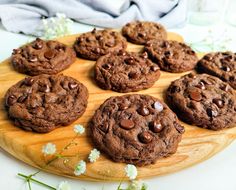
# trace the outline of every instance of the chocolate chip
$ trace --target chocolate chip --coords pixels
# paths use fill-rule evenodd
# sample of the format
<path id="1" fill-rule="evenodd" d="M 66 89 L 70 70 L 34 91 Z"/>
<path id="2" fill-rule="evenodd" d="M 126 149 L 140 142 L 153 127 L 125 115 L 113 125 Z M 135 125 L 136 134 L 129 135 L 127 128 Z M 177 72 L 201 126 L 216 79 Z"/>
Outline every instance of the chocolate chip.
<path id="1" fill-rule="evenodd" d="M 48 86 L 47 84 L 42 86 L 38 89 L 42 92 L 47 92 L 45 93 L 50 92 L 50 89 L 49 84 Z"/>
<path id="2" fill-rule="evenodd" d="M 135 64 L 134 59 L 135 58 L 131 56 L 131 57 L 125 59 L 124 62 L 129 65 L 134 65 Z"/>
<path id="3" fill-rule="evenodd" d="M 165 51 L 164 55 L 167 57 L 169 57 L 171 54 L 171 52 L 169 51 Z"/>
<path id="4" fill-rule="evenodd" d="M 213 103 L 214 103 L 220 108 L 222 108 L 224 106 L 224 102 L 220 99 L 219 98 L 215 98 L 214 100 L 213 98 Z"/>
<path id="5" fill-rule="evenodd" d="M 39 39 L 39 41 L 37 38 L 33 45 L 33 48 L 39 50 L 40 48 L 41 50 L 43 46 L 43 42 Z"/>
<path id="6" fill-rule="evenodd" d="M 142 38 L 146 36 L 146 33 L 140 32 L 139 31 L 138 36 Z"/>
<path id="7" fill-rule="evenodd" d="M 153 105 L 154 109 L 158 111 L 159 112 L 161 112 L 162 111 L 164 107 L 163 106 L 160 102 L 156 101 Z"/>
<path id="8" fill-rule="evenodd" d="M 107 132 L 109 128 L 109 124 L 108 123 L 104 123 L 104 124 L 100 126 L 100 129 L 104 132 L 106 133 Z"/>
<path id="9" fill-rule="evenodd" d="M 96 48 L 92 51 L 95 53 L 100 53 L 101 51 L 99 47 Z"/>
<path id="10" fill-rule="evenodd" d="M 139 74 L 135 72 L 131 72 L 128 74 L 129 78 L 133 79 L 137 79 L 139 75 L 137 75 Z"/>
<path id="11" fill-rule="evenodd" d="M 227 72 L 231 71 L 230 67 L 226 66 L 223 66 L 221 69 Z"/>
<path id="12" fill-rule="evenodd" d="M 110 69 L 111 67 L 111 65 L 109 64 L 104 64 L 102 67 L 105 69 Z"/>
<path id="13" fill-rule="evenodd" d="M 121 127 L 125 129 L 132 129 L 134 126 L 134 122 L 132 120 L 126 119 L 122 119 L 120 123 Z"/>
<path id="14" fill-rule="evenodd" d="M 184 127 L 180 125 L 175 125 L 176 130 L 181 134 L 183 134 L 185 131 Z"/>
<path id="15" fill-rule="evenodd" d="M 190 73 L 187 75 L 191 78 L 195 79 L 196 77 L 196 75 L 192 73 Z"/>
<path id="16" fill-rule="evenodd" d="M 180 87 L 176 86 L 171 86 L 169 90 L 170 90 L 171 94 L 172 93 L 180 92 Z"/>
<path id="17" fill-rule="evenodd" d="M 190 91 L 190 97 L 192 100 L 199 101 L 202 99 L 201 95 L 198 91 L 194 90 L 192 91 Z"/>
<path id="18" fill-rule="evenodd" d="M 17 101 L 21 103 L 25 101 L 27 99 L 27 95 L 23 95 L 19 97 Z"/>
<path id="19" fill-rule="evenodd" d="M 119 105 L 119 110 L 123 111 L 124 110 L 128 108 L 128 105 L 127 105 L 123 103 Z"/>
<path id="20" fill-rule="evenodd" d="M 203 82 L 201 82 L 194 87 L 196 87 L 200 89 L 205 90 L 205 86 Z"/>
<path id="21" fill-rule="evenodd" d="M 78 37 L 77 39 L 77 43 L 83 42 L 84 40 L 84 38 L 82 37 Z"/>
<path id="22" fill-rule="evenodd" d="M 119 50 L 118 55 L 120 55 L 125 56 L 126 54 L 126 52 L 122 50 Z"/>
<path id="23" fill-rule="evenodd" d="M 7 99 L 6 101 L 6 105 L 9 106 L 14 105 L 12 104 L 16 103 L 16 97 L 14 95 L 10 95 Z"/>
<path id="24" fill-rule="evenodd" d="M 151 131 L 155 132 L 153 133 L 158 133 L 162 131 L 163 127 L 163 125 L 160 125 L 162 124 L 158 121 L 153 121 L 149 123 L 149 127 Z"/>
<path id="25" fill-rule="evenodd" d="M 153 66 L 151 66 L 151 70 L 155 72 L 160 69 L 159 68 L 159 67 L 155 65 Z"/>
<path id="26" fill-rule="evenodd" d="M 13 54 L 12 52 L 13 55 L 21 53 L 21 49 L 13 49 Z"/>
<path id="27" fill-rule="evenodd" d="M 77 83 L 72 83 L 70 81 L 68 85 L 71 90 L 76 88 L 78 85 Z"/>
<path id="28" fill-rule="evenodd" d="M 215 117 L 219 114 L 218 113 L 217 111 L 212 109 L 213 108 L 207 108 L 207 110 L 206 111 L 209 117 Z"/>
<path id="29" fill-rule="evenodd" d="M 230 76 L 229 79 L 229 81 L 234 81 L 235 80 L 235 76 Z"/>
<path id="30" fill-rule="evenodd" d="M 34 79 L 30 77 L 28 77 L 24 79 L 24 84 L 28 86 L 32 86 L 33 82 L 34 84 Z"/>
<path id="31" fill-rule="evenodd" d="M 143 58 L 146 59 L 148 58 L 148 53 L 146 52 L 145 51 L 142 55 Z"/>
<path id="32" fill-rule="evenodd" d="M 146 144 L 152 141 L 153 136 L 149 133 L 150 132 L 145 131 L 141 133 L 140 133 L 138 137 L 139 137 L 139 139 L 141 142 Z"/>
<path id="33" fill-rule="evenodd" d="M 142 105 L 138 110 L 138 113 L 143 116 L 145 116 L 149 115 L 149 109 L 145 106 Z"/>
<path id="34" fill-rule="evenodd" d="M 229 90 L 229 86 L 227 85 L 223 85 L 225 86 L 221 87 L 221 89 L 227 92 Z"/>
<path id="35" fill-rule="evenodd" d="M 48 59 L 52 59 L 55 55 L 54 51 L 50 50 L 49 50 L 44 53 L 44 57 Z"/>
<path id="36" fill-rule="evenodd" d="M 100 35 L 98 36 L 96 36 L 96 38 L 98 41 L 102 41 L 104 38 Z"/>
<path id="37" fill-rule="evenodd" d="M 94 34 L 95 32 L 96 34 L 96 28 L 95 28 L 90 32 Z"/>
<path id="38" fill-rule="evenodd" d="M 32 62 L 37 62 L 38 60 L 37 56 L 33 55 L 29 57 L 29 61 Z"/>

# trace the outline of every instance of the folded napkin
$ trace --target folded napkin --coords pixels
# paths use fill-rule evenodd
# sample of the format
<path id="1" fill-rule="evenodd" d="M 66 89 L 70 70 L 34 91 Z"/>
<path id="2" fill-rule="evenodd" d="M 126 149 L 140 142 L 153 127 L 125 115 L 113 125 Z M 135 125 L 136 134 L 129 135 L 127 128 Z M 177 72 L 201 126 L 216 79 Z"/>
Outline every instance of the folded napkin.
<path id="1" fill-rule="evenodd" d="M 187 0 L 0 0 L 0 17 L 2 24 L 6 30 L 19 33 L 19 32 L 39 36 L 40 34 L 40 28 L 42 24 L 42 18 L 47 18 L 55 16 L 58 13 L 63 13 L 68 17 L 78 22 L 103 27 L 118 28 L 130 21 L 137 20 L 142 20 L 157 21 L 168 27 L 172 27 L 184 23 L 186 19 L 186 8 Z"/>

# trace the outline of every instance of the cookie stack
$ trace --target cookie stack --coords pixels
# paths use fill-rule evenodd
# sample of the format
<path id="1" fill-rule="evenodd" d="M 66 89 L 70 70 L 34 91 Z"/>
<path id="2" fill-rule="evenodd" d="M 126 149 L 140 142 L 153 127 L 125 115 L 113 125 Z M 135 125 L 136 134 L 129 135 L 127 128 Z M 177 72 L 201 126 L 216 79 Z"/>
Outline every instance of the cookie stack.
<path id="1" fill-rule="evenodd" d="M 86 109 L 88 100 L 88 90 L 84 85 L 75 79 L 58 73 L 69 67 L 76 59 L 76 54 L 79 59 L 87 59 L 95 61 L 94 72 L 94 79 L 99 87 L 104 90 L 112 90 L 120 93 L 135 92 L 150 88 L 161 76 L 161 72 L 180 73 L 195 69 L 199 72 L 203 72 L 208 74 L 198 74 L 190 73 L 172 82 L 165 93 L 166 103 L 152 96 L 140 94 L 132 94 L 110 97 L 98 108 L 88 124 L 94 145 L 116 162 L 132 163 L 138 166 L 148 165 L 156 162 L 160 158 L 166 157 L 176 152 L 185 129 L 179 122 L 178 117 L 184 122 L 204 128 L 215 130 L 219 130 L 231 127 L 236 123 L 236 97 L 234 89 L 236 88 L 236 61 L 235 54 L 231 52 L 222 52 L 206 54 L 200 61 L 195 52 L 186 44 L 171 40 L 167 40 L 167 33 L 164 27 L 158 23 L 135 21 L 125 25 L 120 32 L 109 30 L 94 30 L 80 35 L 74 43 L 73 48 L 67 46 L 56 41 L 46 41 L 38 39 L 31 43 L 14 50 L 11 61 L 13 68 L 17 71 L 31 76 L 24 79 L 11 87 L 5 95 L 5 106 L 9 116 L 17 126 L 27 130 L 43 133 L 51 131 L 58 127 L 68 125 L 82 116 Z M 128 52 L 127 47 L 127 41 L 142 46 L 142 52 Z"/>

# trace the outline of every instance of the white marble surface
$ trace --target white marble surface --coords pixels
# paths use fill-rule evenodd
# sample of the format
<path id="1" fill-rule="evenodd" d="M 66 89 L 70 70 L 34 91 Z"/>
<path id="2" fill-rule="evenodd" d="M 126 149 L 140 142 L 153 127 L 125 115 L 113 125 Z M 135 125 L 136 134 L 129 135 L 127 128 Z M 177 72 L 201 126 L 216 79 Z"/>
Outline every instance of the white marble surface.
<path id="1" fill-rule="evenodd" d="M 188 190 L 236 190 L 236 182 L 235 178 L 236 174 L 236 142 L 234 142 L 221 152 L 212 158 L 206 161 L 194 166 L 175 173 L 164 176 L 152 178 L 153 179 L 143 180 L 147 183 L 150 190 L 171 190 L 175 189 Z M 1 149 L 0 150 L 0 169 L 1 173 L 0 182 L 0 189 L 5 190 L 26 190 L 27 188 L 26 184 L 22 180 L 17 177 L 17 173 L 19 172 L 27 174 L 33 173 L 35 169 L 27 165 L 16 159 Z M 182 34 L 187 42 L 201 40 L 206 35 L 208 30 L 210 29 L 214 31 L 216 35 L 227 29 L 229 37 L 233 39 L 229 45 L 229 49 L 235 51 L 236 48 L 234 36 L 236 29 L 232 27 L 223 25 L 221 25 L 210 27 L 200 27 L 189 25 L 182 28 L 170 30 Z M 73 180 L 43 172 L 36 176 L 39 179 L 46 180 L 49 185 L 56 186 L 61 181 L 65 180 L 69 182 L 73 190 L 79 190 L 83 189 L 92 190 L 116 190 L 118 183 L 99 183 Z M 0 26 L 0 61 L 1 61 L 10 56 L 12 49 L 27 42 L 33 38 L 18 34 L 14 34 L 6 31 Z M 80 24 L 73 24 L 73 33 L 85 32 L 92 29 L 92 27 Z M 32 190 L 43 190 L 44 188 L 34 184 Z"/>

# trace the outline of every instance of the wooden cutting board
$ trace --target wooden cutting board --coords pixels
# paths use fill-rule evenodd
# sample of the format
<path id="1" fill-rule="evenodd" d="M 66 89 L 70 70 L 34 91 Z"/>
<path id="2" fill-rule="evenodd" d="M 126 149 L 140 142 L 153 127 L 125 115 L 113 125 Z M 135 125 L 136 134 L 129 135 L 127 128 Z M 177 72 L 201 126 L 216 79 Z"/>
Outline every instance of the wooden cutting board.
<path id="1" fill-rule="evenodd" d="M 58 150 L 60 150 L 74 138 L 75 134 L 72 127 L 76 124 L 81 124 L 87 127 L 87 123 L 101 103 L 110 96 L 122 95 L 122 93 L 118 93 L 107 90 L 103 90 L 96 86 L 93 80 L 93 68 L 95 62 L 82 59 L 78 59 L 66 70 L 63 73 L 77 79 L 85 85 L 86 85 L 89 91 L 89 97 L 88 106 L 84 115 L 70 126 L 57 129 L 47 134 L 40 134 L 24 131 L 14 126 L 8 119 L 4 107 L 3 97 L 9 87 L 26 76 L 13 70 L 8 59 L 3 62 L 0 66 L 0 146 L 15 157 L 32 166 L 43 169 L 48 172 L 64 176 L 86 180 L 95 181 L 109 180 L 110 181 L 126 179 L 124 171 L 125 164 L 121 163 L 115 163 L 102 154 L 98 161 L 94 163 L 88 163 L 86 173 L 78 177 L 73 174 L 76 163 L 81 160 L 87 160 L 88 155 L 93 148 L 93 145 L 89 136 L 86 132 L 75 139 L 76 144 L 69 147 L 63 154 L 71 156 L 66 163 L 62 158 L 57 160 L 44 168 L 46 162 L 52 158 L 43 156 L 41 150 L 43 145 L 49 142 L 56 144 Z M 204 161 L 223 149 L 233 141 L 236 136 L 236 127 L 227 130 L 219 131 L 211 131 L 182 123 L 185 127 L 186 131 L 180 144 L 177 153 L 169 157 L 158 160 L 156 164 L 138 168 L 138 178 L 144 178 L 156 176 L 174 172 Z M 137 92 L 140 94 L 148 94 L 163 100 L 164 93 L 170 82 L 187 73 L 175 74 L 161 71 L 161 77 L 152 88 Z M 58 39 L 59 41 L 71 46 L 78 35 L 74 35 Z M 183 41 L 179 35 L 172 33 L 168 33 L 168 38 L 172 40 Z M 143 47 L 138 45 L 129 44 L 128 50 L 133 51 L 139 51 Z"/>

